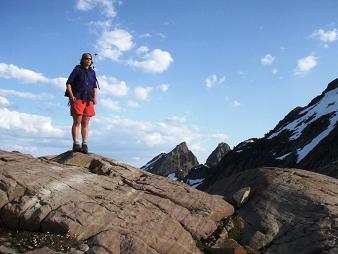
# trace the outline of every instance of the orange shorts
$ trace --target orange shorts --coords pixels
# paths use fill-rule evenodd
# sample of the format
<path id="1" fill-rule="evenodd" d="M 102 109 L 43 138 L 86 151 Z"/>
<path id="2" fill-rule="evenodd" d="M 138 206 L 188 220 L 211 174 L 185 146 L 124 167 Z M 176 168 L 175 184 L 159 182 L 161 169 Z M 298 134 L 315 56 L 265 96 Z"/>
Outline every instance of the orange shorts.
<path id="1" fill-rule="evenodd" d="M 75 102 L 71 102 L 70 112 L 71 116 L 78 115 L 84 116 L 88 117 L 95 116 L 94 104 L 91 100 L 89 106 L 86 105 L 86 101 L 77 99 Z"/>

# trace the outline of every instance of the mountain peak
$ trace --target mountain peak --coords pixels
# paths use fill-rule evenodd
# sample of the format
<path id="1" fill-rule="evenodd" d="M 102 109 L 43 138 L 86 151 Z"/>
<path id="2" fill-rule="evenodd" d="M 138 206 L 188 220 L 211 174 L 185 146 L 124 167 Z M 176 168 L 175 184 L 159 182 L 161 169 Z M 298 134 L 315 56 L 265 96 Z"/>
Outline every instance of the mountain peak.
<path id="1" fill-rule="evenodd" d="M 163 176 L 167 176 L 173 174 L 175 174 L 174 178 L 182 178 L 187 175 L 190 170 L 195 166 L 199 164 L 197 159 L 193 153 L 189 149 L 185 141 L 176 146 L 173 150 L 168 153 L 162 153 L 154 158 L 141 168 L 146 171 Z"/>

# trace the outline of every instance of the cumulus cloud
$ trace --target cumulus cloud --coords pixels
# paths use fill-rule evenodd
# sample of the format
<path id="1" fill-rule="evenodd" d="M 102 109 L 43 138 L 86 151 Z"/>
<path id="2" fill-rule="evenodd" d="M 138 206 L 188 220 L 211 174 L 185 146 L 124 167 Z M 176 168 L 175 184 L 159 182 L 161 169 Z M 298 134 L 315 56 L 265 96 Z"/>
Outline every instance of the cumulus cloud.
<path id="1" fill-rule="evenodd" d="M 329 43 L 331 43 L 337 40 L 337 31 L 338 31 L 335 27 L 334 29 L 325 31 L 324 29 L 319 29 L 314 31 L 311 35 L 311 37 L 312 37 L 319 40 L 322 44 L 323 42 L 324 47 L 328 47 Z"/>
<path id="2" fill-rule="evenodd" d="M 128 107 L 133 108 L 139 108 L 140 106 L 141 105 L 137 102 L 132 100 L 128 100 L 128 105 L 127 103 Z"/>
<path id="3" fill-rule="evenodd" d="M 92 21 L 88 23 L 90 31 L 91 32 L 95 34 L 98 34 L 100 32 L 105 31 L 110 29 L 112 23 L 111 20 L 100 20 L 98 21 Z"/>
<path id="4" fill-rule="evenodd" d="M 113 3 L 115 1 L 109 0 L 78 0 L 76 4 L 76 9 L 82 11 L 88 11 L 93 9 L 97 7 L 100 9 L 102 14 L 108 17 L 112 17 L 111 18 L 116 16 L 116 12 L 114 8 Z"/>
<path id="5" fill-rule="evenodd" d="M 108 77 L 104 75 L 100 76 L 99 75 L 98 79 L 100 86 L 102 89 L 101 91 L 102 95 L 110 95 L 120 97 L 124 96 L 128 94 L 129 89 L 125 81 L 121 81 L 117 79 L 114 77 Z"/>
<path id="6" fill-rule="evenodd" d="M 143 46 L 139 47 L 136 51 L 136 53 L 141 54 L 145 54 L 145 53 L 149 52 L 149 48 L 146 46 Z"/>
<path id="7" fill-rule="evenodd" d="M 140 100 L 147 100 L 149 98 L 149 94 L 152 89 L 152 87 L 143 87 L 139 86 L 139 87 L 134 88 L 134 93 L 136 98 Z"/>
<path id="8" fill-rule="evenodd" d="M 127 61 L 127 65 L 135 67 L 140 69 L 144 71 L 144 72 L 155 73 L 160 73 L 166 71 L 169 67 L 173 60 L 169 52 L 165 51 L 163 51 L 160 49 L 156 49 L 150 52 L 145 52 L 145 54 L 141 57 L 145 60 L 139 60 L 141 61 L 131 59 Z"/>
<path id="9" fill-rule="evenodd" d="M 165 121 L 153 122 L 155 123 L 132 120 L 121 116 L 103 117 L 98 116 L 93 119 L 93 123 L 97 126 L 93 127 L 93 128 L 102 130 L 101 136 L 106 139 L 108 134 L 108 136 L 113 136 L 116 140 L 121 139 L 125 140 L 128 136 L 128 144 L 134 143 L 141 146 L 145 145 L 149 147 L 161 145 L 170 146 L 176 145 L 184 140 L 190 144 L 198 143 L 204 140 L 216 139 L 217 141 L 221 140 L 224 141 L 227 136 L 226 134 L 218 133 L 203 133 L 197 128 L 190 127 L 187 123 L 185 117 L 177 117 L 179 116 L 168 117 Z"/>
<path id="10" fill-rule="evenodd" d="M 225 76 L 219 77 L 218 78 L 216 74 L 211 74 L 213 75 L 208 76 L 205 81 L 205 84 L 207 88 L 210 88 L 217 84 L 221 84 L 224 83 L 225 79 Z"/>
<path id="11" fill-rule="evenodd" d="M 261 64 L 266 65 L 272 65 L 275 59 L 275 57 L 271 56 L 273 55 L 267 54 L 265 56 L 261 58 Z"/>
<path id="12" fill-rule="evenodd" d="M 122 29 L 116 29 L 112 31 L 104 31 L 98 40 L 96 44 L 96 49 L 100 60 L 101 59 L 107 58 L 113 61 L 117 61 L 122 54 L 122 53 L 131 49 L 134 45 L 133 38 L 131 34 L 127 31 Z"/>
<path id="13" fill-rule="evenodd" d="M 100 104 L 104 107 L 109 109 L 114 112 L 119 112 L 121 111 L 121 107 L 119 106 L 119 102 L 111 100 L 112 99 L 108 98 L 106 99 L 100 99 Z"/>
<path id="14" fill-rule="evenodd" d="M 43 74 L 35 72 L 31 70 L 23 68 L 21 68 L 15 65 L 11 64 L 0 63 L 0 78 L 9 79 L 15 79 L 22 83 L 33 84 L 41 83 L 42 84 L 50 84 L 56 87 L 60 88 L 65 89 L 66 83 L 67 78 L 55 78 L 51 79 L 44 76 Z"/>
<path id="15" fill-rule="evenodd" d="M 0 111 L 0 129 L 15 131 L 19 131 L 29 135 L 47 136 L 54 137 L 59 137 L 63 135 L 63 131 L 60 129 L 53 126 L 51 119 L 52 118 L 43 116 L 31 114 L 22 113 L 15 111 L 11 111 L 6 108 L 2 108 Z"/>
<path id="16" fill-rule="evenodd" d="M 180 117 L 178 116 L 171 116 L 173 117 L 169 117 L 165 120 L 169 122 L 182 124 L 187 122 L 187 120 L 185 116 Z"/>
<path id="17" fill-rule="evenodd" d="M 0 96 L 0 107 L 4 107 L 9 106 L 10 103 L 9 102 L 7 98 Z"/>
<path id="18" fill-rule="evenodd" d="M 15 90 L 5 89 L 0 89 L 0 95 L 7 96 L 14 96 L 22 98 L 34 100 L 51 99 L 53 98 L 53 96 L 48 94 L 43 93 L 41 94 L 35 94 L 28 92 L 23 92 Z"/>
<path id="19" fill-rule="evenodd" d="M 163 92 L 167 92 L 169 88 L 169 85 L 167 84 L 161 84 L 159 87 L 159 89 Z"/>
<path id="20" fill-rule="evenodd" d="M 298 76 L 305 76 L 309 71 L 315 67 L 316 67 L 317 63 L 317 57 L 316 57 L 312 55 L 305 57 L 298 60 L 298 62 L 297 66 L 295 70 L 295 75 Z"/>

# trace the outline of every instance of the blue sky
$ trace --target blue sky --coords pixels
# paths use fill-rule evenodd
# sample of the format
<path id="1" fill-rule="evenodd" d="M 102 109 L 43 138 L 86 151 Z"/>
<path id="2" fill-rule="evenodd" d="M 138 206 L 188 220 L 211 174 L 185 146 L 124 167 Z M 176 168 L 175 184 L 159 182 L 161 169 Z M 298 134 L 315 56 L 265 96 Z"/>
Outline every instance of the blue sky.
<path id="1" fill-rule="evenodd" d="M 168 152 L 184 140 L 202 164 L 219 142 L 226 142 L 232 147 L 249 138 L 261 137 L 271 129 L 295 106 L 304 106 L 314 97 L 320 94 L 331 80 L 335 78 L 338 67 L 337 55 L 338 2 L 333 0 L 315 1 L 206 1 L 202 0 L 168 1 L 142 0 L 135 1 L 87 0 L 34 0 L 29 1 L 5 0 L 1 4 L 0 83 L 0 150 L 17 150 L 37 156 L 61 153 L 71 148 L 70 126 L 72 122 L 64 93 L 66 79 L 84 51 L 97 53 L 95 65 L 101 88 L 98 96 L 97 115 L 90 122 L 89 148 L 93 152 L 140 167 L 161 152 Z"/>

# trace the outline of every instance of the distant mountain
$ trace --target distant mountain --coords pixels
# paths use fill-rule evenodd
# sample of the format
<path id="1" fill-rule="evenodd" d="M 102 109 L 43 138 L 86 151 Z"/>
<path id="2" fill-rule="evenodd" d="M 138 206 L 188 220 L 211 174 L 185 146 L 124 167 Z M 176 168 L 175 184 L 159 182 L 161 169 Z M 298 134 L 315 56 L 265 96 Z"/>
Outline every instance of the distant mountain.
<path id="1" fill-rule="evenodd" d="M 219 143 L 215 150 L 211 153 L 207 159 L 205 164 L 201 164 L 197 166 L 193 167 L 183 180 L 184 182 L 193 187 L 197 187 L 201 184 L 202 184 L 205 178 L 212 173 L 215 168 L 224 156 L 231 150 L 228 144 L 221 142 L 223 143 Z"/>
<path id="2" fill-rule="evenodd" d="M 337 177 L 337 168 L 338 154 L 338 128 L 337 124 L 338 116 L 338 78 L 329 83 L 327 87 L 320 96 L 315 97 L 306 107 L 296 107 L 279 122 L 276 127 L 260 139 L 250 139 L 239 144 L 231 151 L 226 154 L 201 188 L 205 188 L 221 177 L 225 177 L 237 172 L 245 170 L 264 166 L 279 167 L 296 167 Z"/>
<path id="3" fill-rule="evenodd" d="M 191 169 L 199 164 L 197 159 L 193 153 L 187 148 L 186 142 L 182 142 L 182 143 L 176 146 L 171 152 L 167 153 L 162 153 L 155 157 L 145 165 L 141 167 L 142 170 L 147 171 L 151 173 L 171 178 L 175 180 L 177 179 L 181 180 L 188 174 Z"/>
<path id="4" fill-rule="evenodd" d="M 231 150 L 228 144 L 227 144 L 223 142 L 221 144 L 220 142 L 214 151 L 213 151 L 207 159 L 205 164 L 209 167 L 214 167 L 218 165 L 218 164 L 225 155 Z"/>

